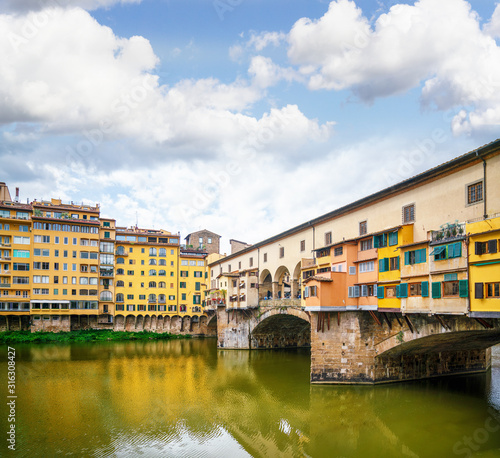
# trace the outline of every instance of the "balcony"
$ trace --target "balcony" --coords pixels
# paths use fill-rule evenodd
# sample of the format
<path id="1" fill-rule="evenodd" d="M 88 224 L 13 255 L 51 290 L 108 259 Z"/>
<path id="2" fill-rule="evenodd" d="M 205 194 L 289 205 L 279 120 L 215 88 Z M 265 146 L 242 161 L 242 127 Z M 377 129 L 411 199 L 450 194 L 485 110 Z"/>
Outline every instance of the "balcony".
<path id="1" fill-rule="evenodd" d="M 29 300 L 30 298 L 30 296 L 9 295 L 8 295 L 2 295 L 0 298 L 0 300 L 7 299 L 25 300 Z"/>
<path id="2" fill-rule="evenodd" d="M 447 223 L 441 226 L 439 230 L 431 232 L 431 245 L 441 243 L 445 243 L 465 239 L 465 223 L 458 223 L 458 221 L 454 223 Z"/>
<path id="3" fill-rule="evenodd" d="M 1 243 L 0 241 L 0 247 L 4 247 L 8 248 L 11 247 L 11 243 Z"/>
<path id="4" fill-rule="evenodd" d="M 9 288 L 11 287 L 11 283 L 0 283 L 0 288 Z"/>
<path id="5" fill-rule="evenodd" d="M 114 271 L 106 271 L 100 270 L 99 275 L 99 276 L 104 277 L 113 277 L 114 275 Z"/>
<path id="6" fill-rule="evenodd" d="M 0 261 L 11 261 L 11 257 L 9 256 L 2 256 L 1 258 L 0 256 Z"/>
<path id="7" fill-rule="evenodd" d="M 125 252 L 121 252 L 117 251 L 115 253 L 116 256 L 121 256 L 128 257 L 129 255 L 129 253 L 124 251 Z"/>

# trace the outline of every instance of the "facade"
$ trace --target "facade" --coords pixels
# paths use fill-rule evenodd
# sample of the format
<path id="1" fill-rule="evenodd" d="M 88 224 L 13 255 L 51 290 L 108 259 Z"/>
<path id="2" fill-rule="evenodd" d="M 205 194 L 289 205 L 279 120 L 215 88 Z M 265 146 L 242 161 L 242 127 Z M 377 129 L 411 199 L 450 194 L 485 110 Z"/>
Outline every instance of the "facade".
<path id="1" fill-rule="evenodd" d="M 221 236 L 205 229 L 199 231 L 188 234 L 185 238 L 186 242 L 186 247 L 194 249 L 201 249 L 209 254 L 220 253 L 220 240 Z"/>
<path id="2" fill-rule="evenodd" d="M 500 199 L 500 140 L 491 143 L 396 185 L 291 229 L 210 264 L 209 270 L 219 276 L 216 282 L 212 276 L 211 289 L 218 290 L 220 281 L 237 272 L 256 269 L 259 281 L 257 298 L 246 304 L 252 308 L 271 304 L 299 307 L 311 312 L 375 311 L 408 314 L 439 314 L 500 317 L 500 311 L 495 300 L 499 282 L 498 252 Z"/>
<path id="3" fill-rule="evenodd" d="M 0 202 L 0 329 L 24 329 L 52 331 L 65 331 L 87 328 L 170 331 L 174 332 L 203 333 L 206 316 L 203 310 L 207 281 L 206 252 L 200 250 L 180 249 L 180 236 L 163 230 L 117 227 L 115 219 L 101 218 L 99 206 L 64 204 L 59 199 L 23 204 L 6 200 Z M 1 196 L 10 199 L 8 188 L 2 183 Z M 188 279 L 180 278 L 186 270 Z"/>
<path id="4" fill-rule="evenodd" d="M 231 254 L 237 253 L 237 252 L 242 250 L 251 246 L 251 245 L 244 242 L 238 241 L 239 240 L 230 239 Z"/>

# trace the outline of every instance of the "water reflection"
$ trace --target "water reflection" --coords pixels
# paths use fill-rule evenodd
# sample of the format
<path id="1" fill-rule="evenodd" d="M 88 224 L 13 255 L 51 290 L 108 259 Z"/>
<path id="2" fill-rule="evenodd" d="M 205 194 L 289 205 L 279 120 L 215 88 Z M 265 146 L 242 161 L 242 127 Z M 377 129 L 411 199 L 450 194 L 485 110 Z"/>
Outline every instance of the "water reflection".
<path id="1" fill-rule="evenodd" d="M 228 457 L 251 456 L 274 457 L 307 456 L 370 457 L 428 457 L 454 456 L 454 451 L 465 450 L 457 446 L 465 436 L 472 436 L 493 415 L 500 422 L 500 347 L 494 353 L 494 368 L 487 374 L 372 387 L 326 386 L 309 386 L 310 353 L 306 350 L 290 351 L 217 351 L 215 340 L 196 340 L 17 346 L 17 446 L 19 456 L 40 457 L 63 455 L 106 457 L 117 456 Z M 500 435 L 491 433 L 480 446 L 481 456 L 500 456 Z M 1 363 L 0 380 L 6 380 L 6 363 Z M 6 428 L 6 406 L 1 406 L 0 414 Z M 6 361 L 6 348 L 0 356 Z"/>

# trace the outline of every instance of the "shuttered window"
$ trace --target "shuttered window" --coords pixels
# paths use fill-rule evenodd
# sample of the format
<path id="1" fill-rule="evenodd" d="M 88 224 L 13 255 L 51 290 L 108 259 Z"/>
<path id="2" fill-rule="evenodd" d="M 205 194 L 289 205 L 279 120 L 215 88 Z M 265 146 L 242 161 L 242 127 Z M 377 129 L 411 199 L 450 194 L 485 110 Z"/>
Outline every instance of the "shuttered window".
<path id="1" fill-rule="evenodd" d="M 484 297 L 484 284 L 482 283 L 475 283 L 475 298 L 478 299 L 483 299 Z"/>
<path id="2" fill-rule="evenodd" d="M 441 282 L 433 282 L 432 285 L 432 298 L 436 299 L 437 298 L 441 298 Z"/>
<path id="3" fill-rule="evenodd" d="M 421 282 L 421 293 L 422 297 L 428 297 L 429 295 L 429 282 L 427 281 L 423 281 L 425 282 Z"/>

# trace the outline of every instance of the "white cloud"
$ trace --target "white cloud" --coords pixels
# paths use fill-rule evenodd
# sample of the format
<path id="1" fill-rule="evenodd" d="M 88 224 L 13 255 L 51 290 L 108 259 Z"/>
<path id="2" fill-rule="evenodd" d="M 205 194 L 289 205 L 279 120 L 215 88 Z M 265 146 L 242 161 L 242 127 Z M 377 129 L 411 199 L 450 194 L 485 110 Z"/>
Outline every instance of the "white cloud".
<path id="1" fill-rule="evenodd" d="M 498 3 L 491 18 L 489 22 L 485 25 L 484 30 L 487 34 L 494 38 L 500 38 L 500 3 Z"/>
<path id="2" fill-rule="evenodd" d="M 254 83 L 259 87 L 264 88 L 276 85 L 280 80 L 293 81 L 301 80 L 303 79 L 300 74 L 296 72 L 293 68 L 283 68 L 274 63 L 270 58 L 260 56 L 256 56 L 251 59 L 251 61 L 248 72 L 253 78 Z"/>
<path id="3" fill-rule="evenodd" d="M 234 150 L 245 137 L 266 121 L 266 114 L 261 119 L 242 113 L 263 97 L 265 85 L 271 83 L 273 79 L 288 78 L 286 72 L 276 67 L 269 68 L 269 74 L 265 77 L 263 67 L 253 83 L 241 79 L 225 85 L 214 78 L 181 81 L 171 87 L 160 86 L 154 72 L 158 60 L 148 40 L 142 37 L 119 38 L 110 29 L 99 24 L 83 9 L 48 9 L 38 13 L 29 13 L 24 16 L 0 15 L 0 27 L 4 32 L 0 38 L 0 51 L 5 63 L 0 68 L 0 97 L 3 101 L 0 123 L 33 123 L 33 130 L 46 135 L 66 134 L 83 136 L 85 140 L 69 147 L 73 149 L 97 149 L 107 141 L 128 139 L 147 154 L 161 158 L 170 155 L 207 156 L 224 154 L 228 150 Z M 291 118 L 292 132 L 303 134 L 305 139 L 318 137 L 318 131 L 328 131 L 328 125 L 320 126 L 317 121 L 307 121 L 298 108 Z M 26 23 L 37 25 L 28 37 L 25 27 Z M 13 132 L 6 140 L 12 143 L 17 133 Z M 42 15 L 46 18 L 41 23 L 34 18 Z"/>
<path id="4" fill-rule="evenodd" d="M 116 4 L 138 4 L 142 2 L 142 0 L 4 0 L 2 3 L 2 11 L 7 12 L 18 12 L 39 11 L 48 8 L 74 8 L 79 7 L 88 10 L 93 10 L 101 8 L 108 8 Z"/>
<path id="5" fill-rule="evenodd" d="M 299 71 L 308 77 L 308 88 L 335 90 L 349 89 L 364 101 L 370 102 L 379 97 L 391 96 L 418 87 L 423 81 L 422 100 L 424 105 L 433 105 L 442 111 L 458 106 L 473 107 L 463 121 L 453 123 L 457 132 L 500 124 L 500 49 L 490 35 L 481 30 L 478 17 L 465 0 L 421 0 L 412 5 L 394 5 L 387 14 L 380 15 L 372 24 L 352 0 L 332 1 L 326 14 L 318 20 L 303 18 L 296 22 L 288 36 L 289 47 L 288 54 L 290 61 L 299 67 Z M 490 34 L 496 33 L 500 14 L 498 6 L 487 29 Z"/>
<path id="6" fill-rule="evenodd" d="M 265 48 L 270 45 L 277 47 L 286 39 L 286 34 L 282 32 L 263 32 L 258 34 L 253 33 L 247 43 L 247 46 L 254 48 L 258 52 L 262 51 Z"/>

